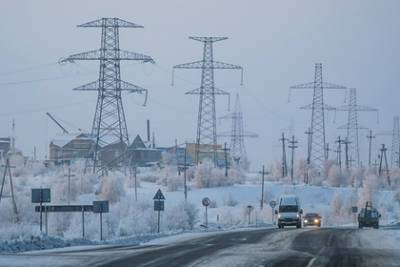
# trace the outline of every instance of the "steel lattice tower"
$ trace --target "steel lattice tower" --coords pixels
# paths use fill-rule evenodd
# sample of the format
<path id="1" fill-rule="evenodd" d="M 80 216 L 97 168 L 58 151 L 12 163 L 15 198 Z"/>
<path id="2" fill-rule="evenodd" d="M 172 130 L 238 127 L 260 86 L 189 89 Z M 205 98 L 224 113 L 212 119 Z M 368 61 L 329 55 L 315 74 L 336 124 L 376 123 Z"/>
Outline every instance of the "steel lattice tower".
<path id="1" fill-rule="evenodd" d="M 326 147 L 325 128 L 325 109 L 334 109 L 324 104 L 324 89 L 346 89 L 345 86 L 329 83 L 323 82 L 322 67 L 322 63 L 316 63 L 315 66 L 314 82 L 297 85 L 290 87 L 292 89 L 313 89 L 313 100 L 312 104 L 302 107 L 302 109 L 310 109 L 312 110 L 310 134 L 310 163 L 313 164 L 316 169 L 320 171 L 323 167 L 323 163 L 326 159 L 326 155 L 325 151 Z"/>
<path id="2" fill-rule="evenodd" d="M 393 119 L 392 139 L 391 150 L 391 165 L 393 168 L 397 162 L 397 166 L 400 166 L 400 133 L 399 116 L 395 116 Z"/>
<path id="3" fill-rule="evenodd" d="M 116 18 L 103 18 L 83 24 L 77 26 L 80 27 L 92 27 L 101 28 L 101 49 L 72 55 L 66 58 L 61 60 L 61 62 L 72 62 L 76 60 L 100 60 L 99 78 L 95 81 L 74 89 L 81 91 L 98 91 L 98 97 L 91 133 L 96 145 L 92 150 L 90 155 L 91 159 L 87 162 L 86 167 L 91 166 L 94 173 L 99 165 L 103 167 L 109 163 L 103 162 L 99 163 L 99 154 L 102 148 L 110 144 L 119 143 L 129 146 L 129 138 L 121 94 L 123 90 L 132 93 L 146 93 L 147 99 L 147 90 L 127 82 L 121 80 L 120 65 L 120 60 L 131 60 L 154 63 L 153 59 L 149 56 L 119 49 L 119 28 L 144 28 L 142 26 Z M 124 159 L 118 159 L 116 158 L 110 161 L 118 160 L 117 164 L 121 164 Z M 126 152 L 122 150 L 122 155 Z"/>
<path id="4" fill-rule="evenodd" d="M 394 167 L 395 162 L 396 163 L 400 166 L 400 129 L 399 116 L 394 116 L 393 119 L 393 125 L 392 130 L 385 131 L 379 132 L 375 135 L 383 136 L 381 135 L 390 136 L 391 136 L 392 140 L 391 141 L 391 167 Z"/>
<path id="5" fill-rule="evenodd" d="M 355 88 L 349 88 L 349 96 L 348 105 L 342 106 L 335 108 L 336 111 L 347 111 L 348 117 L 346 124 L 337 129 L 346 129 L 347 133 L 346 137 L 349 143 L 349 158 L 357 163 L 357 167 L 360 167 L 360 163 L 359 140 L 359 130 L 363 129 L 367 130 L 368 128 L 363 126 L 358 123 L 358 112 L 378 112 L 378 109 L 373 108 L 364 106 L 357 105 L 357 93 Z"/>
<path id="6" fill-rule="evenodd" d="M 188 92 L 185 94 L 196 95 L 200 95 L 197 128 L 196 144 L 195 159 L 196 163 L 199 163 L 200 144 L 210 145 L 212 152 L 212 159 L 215 165 L 216 161 L 217 142 L 216 119 L 216 106 L 215 95 L 229 95 L 229 93 L 215 87 L 214 80 L 214 69 L 236 69 L 241 70 L 242 78 L 243 81 L 243 70 L 241 66 L 221 62 L 213 60 L 213 43 L 219 41 L 229 39 L 226 37 L 189 37 L 189 39 L 199 41 L 204 43 L 203 54 L 203 60 L 177 65 L 173 67 L 173 75 L 175 69 L 201 69 L 202 71 L 200 88 L 195 89 Z"/>
<path id="7" fill-rule="evenodd" d="M 230 137 L 230 155 L 237 167 L 241 168 L 242 167 L 246 168 L 247 162 L 247 158 L 244 140 L 245 137 L 250 137 L 254 138 L 259 136 L 257 134 L 244 131 L 243 119 L 243 115 L 240 102 L 239 96 L 237 93 L 235 101 L 234 111 L 231 113 L 220 118 L 223 119 L 230 119 L 232 127 L 230 132 L 220 134 L 217 136 L 224 137 Z"/>

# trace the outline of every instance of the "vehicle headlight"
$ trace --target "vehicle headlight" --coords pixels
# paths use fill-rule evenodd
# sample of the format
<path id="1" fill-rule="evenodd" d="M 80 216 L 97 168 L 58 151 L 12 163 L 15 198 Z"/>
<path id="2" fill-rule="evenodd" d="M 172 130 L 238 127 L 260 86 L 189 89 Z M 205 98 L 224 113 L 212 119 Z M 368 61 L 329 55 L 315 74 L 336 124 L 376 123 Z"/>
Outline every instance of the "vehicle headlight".
<path id="1" fill-rule="evenodd" d="M 317 219 L 315 219 L 314 222 L 317 223 L 320 221 Z"/>
<path id="2" fill-rule="evenodd" d="M 281 214 L 278 214 L 278 218 L 281 218 Z"/>
<path id="3" fill-rule="evenodd" d="M 297 218 L 301 217 L 299 216 L 301 215 L 297 214 Z"/>
<path id="4" fill-rule="evenodd" d="M 305 219 L 304 222 L 307 223 L 308 221 L 309 220 Z"/>

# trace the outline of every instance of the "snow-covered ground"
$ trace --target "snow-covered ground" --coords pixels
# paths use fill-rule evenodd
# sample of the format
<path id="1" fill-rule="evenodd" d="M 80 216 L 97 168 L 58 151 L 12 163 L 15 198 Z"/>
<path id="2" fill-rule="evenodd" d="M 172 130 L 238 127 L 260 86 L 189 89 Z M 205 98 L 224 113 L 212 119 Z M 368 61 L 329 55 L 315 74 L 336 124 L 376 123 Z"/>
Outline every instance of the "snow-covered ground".
<path id="1" fill-rule="evenodd" d="M 39 215 L 33 211 L 35 205 L 31 203 L 30 188 L 49 187 L 52 191 L 52 204 L 67 204 L 67 181 L 64 170 L 44 170 L 38 167 L 32 166 L 28 168 L 17 169 L 14 181 L 20 222 L 15 224 L 10 201 L 6 199 L 0 203 L 0 252 L 15 252 L 82 245 L 117 244 L 140 244 L 156 238 L 188 232 L 216 231 L 247 227 L 272 226 L 273 211 L 268 204 L 270 200 L 277 200 L 283 194 L 294 194 L 299 196 L 304 212 L 319 212 L 322 216 L 323 226 L 354 225 L 356 216 L 350 212 L 352 206 L 362 207 L 366 199 L 373 198 L 374 204 L 382 214 L 381 224 L 388 224 L 398 220 L 399 203 L 396 198 L 396 191 L 361 187 L 357 189 L 348 186 L 340 187 L 308 185 L 301 184 L 293 185 L 283 182 L 269 181 L 265 182 L 264 197 L 264 209 L 260 210 L 261 192 L 260 174 L 233 174 L 234 179 L 226 181 L 222 172 L 218 170 L 211 174 L 211 178 L 200 180 L 192 177 L 203 175 L 202 170 L 191 174 L 192 179 L 189 183 L 188 202 L 184 203 L 183 182 L 183 175 L 178 176 L 174 168 L 161 170 L 142 172 L 139 176 L 138 200 L 135 199 L 132 177 L 111 174 L 101 180 L 93 176 L 84 176 L 78 167 L 72 171 L 76 174 L 71 179 L 71 204 L 91 204 L 93 200 L 104 199 L 110 200 L 110 212 L 103 216 L 105 242 L 99 242 L 99 215 L 87 213 L 85 220 L 86 239 L 81 239 L 81 214 L 49 213 L 48 237 L 41 235 L 39 229 Z M 157 234 L 157 214 L 153 210 L 153 196 L 160 187 L 165 196 L 165 211 L 161 213 L 161 233 Z M 208 230 L 201 226 L 205 223 L 205 209 L 200 202 L 205 197 L 210 198 L 211 204 L 208 209 Z M 250 204 L 254 209 L 250 215 L 250 224 L 247 208 Z M 203 187 L 213 179 L 213 187 Z"/>

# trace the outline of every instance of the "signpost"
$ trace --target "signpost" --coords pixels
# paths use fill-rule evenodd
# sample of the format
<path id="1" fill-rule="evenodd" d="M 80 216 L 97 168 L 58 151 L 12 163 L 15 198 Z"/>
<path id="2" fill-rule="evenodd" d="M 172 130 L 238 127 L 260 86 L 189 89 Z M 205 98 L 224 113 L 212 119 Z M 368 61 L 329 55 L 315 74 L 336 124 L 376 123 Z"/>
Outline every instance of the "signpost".
<path id="1" fill-rule="evenodd" d="M 275 200 L 271 200 L 269 203 L 270 206 L 272 211 L 272 223 L 273 225 L 275 221 L 274 218 L 274 210 L 276 206 L 276 204 L 277 204 Z"/>
<path id="2" fill-rule="evenodd" d="M 40 203 L 40 230 L 42 233 L 42 210 L 43 212 L 42 205 L 44 203 L 49 203 L 51 200 L 51 196 L 50 189 L 48 188 L 40 188 L 38 189 L 32 189 L 31 192 L 31 197 L 32 203 Z M 47 218 L 47 213 L 46 216 Z"/>
<path id="3" fill-rule="evenodd" d="M 211 201 L 208 197 L 206 197 L 202 199 L 202 204 L 205 208 L 205 225 L 207 229 L 208 227 L 208 206 L 210 205 Z"/>
<path id="4" fill-rule="evenodd" d="M 353 219 L 355 225 L 357 223 L 357 219 L 358 207 L 356 206 L 352 206 L 351 211 L 353 214 Z"/>
<path id="5" fill-rule="evenodd" d="M 248 224 L 250 224 L 251 220 L 251 213 L 254 209 L 254 206 L 250 205 L 247 206 L 248 214 Z"/>
<path id="6" fill-rule="evenodd" d="M 100 240 L 103 240 L 102 227 L 102 214 L 104 213 L 108 213 L 109 211 L 109 202 L 107 201 L 93 201 L 93 213 L 99 213 L 100 215 Z"/>
<path id="7" fill-rule="evenodd" d="M 154 211 L 156 211 L 158 212 L 157 231 L 159 234 L 160 230 L 160 212 L 163 211 L 164 211 L 164 204 L 165 198 L 161 190 L 162 189 L 158 189 L 158 190 L 153 198 L 154 202 Z"/>
<path id="8" fill-rule="evenodd" d="M 108 201 L 94 201 L 92 205 L 57 205 L 35 206 L 35 212 L 45 212 L 46 228 L 46 234 L 47 232 L 47 212 L 82 212 L 82 237 L 85 238 L 85 218 L 84 216 L 86 212 L 100 213 L 100 238 L 102 241 L 102 213 L 106 213 L 109 212 L 109 206 Z M 38 202 L 33 202 L 36 203 Z"/>

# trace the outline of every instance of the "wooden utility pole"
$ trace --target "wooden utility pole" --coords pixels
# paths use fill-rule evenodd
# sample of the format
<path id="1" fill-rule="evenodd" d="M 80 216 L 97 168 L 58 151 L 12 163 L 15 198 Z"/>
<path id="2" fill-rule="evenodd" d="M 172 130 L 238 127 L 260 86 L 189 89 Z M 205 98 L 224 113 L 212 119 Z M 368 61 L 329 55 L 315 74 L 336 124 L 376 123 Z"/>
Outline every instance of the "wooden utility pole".
<path id="1" fill-rule="evenodd" d="M 367 135 L 369 145 L 368 162 L 368 166 L 371 167 L 372 165 L 371 158 L 372 160 L 372 139 L 377 137 L 375 136 L 373 136 L 372 131 L 371 129 L 369 132 L 369 135 Z"/>
<path id="2" fill-rule="evenodd" d="M 287 147 L 291 149 L 291 173 L 290 173 L 292 185 L 294 182 L 294 152 L 297 147 L 298 149 L 298 146 L 296 145 L 298 142 L 299 141 L 295 140 L 295 136 L 292 136 L 291 142 L 290 140 L 289 142 L 289 146 Z"/>
<path id="3" fill-rule="evenodd" d="M 280 140 L 282 143 L 282 178 L 286 177 L 287 175 L 287 167 L 286 150 L 286 141 L 288 141 L 287 137 L 286 139 L 283 132 Z"/>
<path id="4" fill-rule="evenodd" d="M 67 201 L 68 205 L 70 205 L 71 199 L 71 177 L 76 176 L 73 174 L 71 174 L 71 168 L 69 163 L 68 166 L 68 171 L 67 175 L 63 175 L 66 176 L 68 178 L 67 183 Z M 82 187 L 82 185 L 80 186 Z M 80 189 L 82 190 L 82 188 Z"/>
<path id="5" fill-rule="evenodd" d="M 15 168 L 15 166 L 11 166 L 10 163 L 9 157 L 7 155 L 6 161 L 6 165 L 4 165 L 0 166 L 4 168 L 0 192 L 0 203 L 3 197 L 4 198 L 11 198 L 12 201 L 13 211 L 15 215 L 16 221 L 17 223 L 19 220 L 19 216 L 15 199 L 13 184 L 12 176 L 11 172 L 11 168 Z M 10 188 L 10 195 L 3 195 L 4 186 L 7 178 L 8 175 L 8 177 Z"/>
<path id="6" fill-rule="evenodd" d="M 187 143 L 185 143 L 184 160 L 184 196 L 186 202 L 187 200 Z"/>
<path id="7" fill-rule="evenodd" d="M 265 167 L 263 164 L 261 173 L 262 175 L 261 192 L 261 198 L 260 209 L 263 210 L 264 202 L 264 194 L 265 174 L 268 174 L 265 171 Z"/>
<path id="8" fill-rule="evenodd" d="M 228 164 L 227 149 L 228 151 L 227 147 L 227 143 L 225 141 L 224 145 L 224 149 L 225 165 L 225 177 L 228 177 L 228 171 L 229 165 L 228 167 L 229 162 Z"/>

